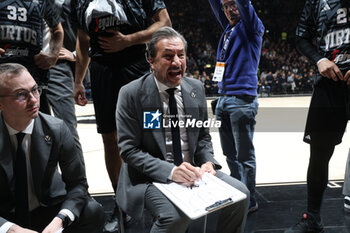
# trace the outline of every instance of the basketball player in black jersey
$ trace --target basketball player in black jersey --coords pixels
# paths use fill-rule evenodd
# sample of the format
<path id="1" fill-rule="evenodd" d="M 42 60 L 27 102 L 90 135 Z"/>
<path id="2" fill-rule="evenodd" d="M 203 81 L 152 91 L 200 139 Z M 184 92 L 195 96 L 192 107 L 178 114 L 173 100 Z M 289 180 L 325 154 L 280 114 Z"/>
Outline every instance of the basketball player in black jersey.
<path id="1" fill-rule="evenodd" d="M 310 144 L 310 157 L 307 175 L 307 210 L 299 223 L 284 232 L 287 233 L 324 232 L 323 225 L 321 219 L 320 212 L 323 194 L 326 188 L 328 180 L 328 165 L 334 151 L 335 146 L 341 142 L 349 117 L 349 95 L 350 73 L 350 2 L 347 0 L 307 0 L 296 31 L 297 41 L 297 47 L 300 52 L 309 58 L 310 61 L 317 65 L 318 71 L 310 106 L 305 130 L 304 141 Z M 316 44 L 312 43 L 315 39 Z"/>
<path id="2" fill-rule="evenodd" d="M 19 63 L 25 66 L 39 85 L 45 87 L 41 99 L 41 111 L 48 113 L 48 107 L 46 97 L 46 89 L 48 80 L 47 75 L 47 70 L 56 63 L 63 40 L 63 31 L 59 17 L 54 7 L 53 0 L 35 0 L 31 1 L 21 0 L 14 0 L 10 1 L 0 0 L 0 48 L 5 51 L 1 56 L 0 63 Z M 49 52 L 42 52 L 43 36 L 43 19 L 50 28 L 51 33 L 50 48 Z"/>

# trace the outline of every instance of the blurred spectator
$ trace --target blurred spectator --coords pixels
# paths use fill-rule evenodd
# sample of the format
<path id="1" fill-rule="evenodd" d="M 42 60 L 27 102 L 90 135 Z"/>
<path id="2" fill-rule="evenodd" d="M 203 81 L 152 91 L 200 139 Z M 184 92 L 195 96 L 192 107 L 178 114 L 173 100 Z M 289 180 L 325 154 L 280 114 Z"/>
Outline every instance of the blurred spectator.
<path id="1" fill-rule="evenodd" d="M 200 75 L 199 70 L 196 70 L 193 74 L 193 78 L 198 80 L 201 81 L 202 81 L 202 79 Z"/>
<path id="2" fill-rule="evenodd" d="M 264 77 L 262 76 L 261 76 L 259 81 L 258 82 L 258 92 L 260 95 L 261 97 L 264 91 L 265 92 L 269 95 L 267 96 L 270 96 L 271 90 L 270 84 L 269 86 L 268 84 Z"/>
<path id="3" fill-rule="evenodd" d="M 295 85 L 294 78 L 294 74 L 290 71 L 288 71 L 287 76 L 287 81 L 290 87 L 291 94 L 292 93 L 296 92 L 295 91 L 296 83 Z"/>
<path id="4" fill-rule="evenodd" d="M 287 92 L 289 88 L 288 81 L 287 83 L 287 78 L 285 72 L 282 72 L 280 76 L 279 77 L 279 82 L 281 86 L 281 90 L 283 94 L 287 94 Z"/>
<path id="5" fill-rule="evenodd" d="M 206 78 L 204 82 L 205 90 L 206 97 L 207 96 L 211 96 L 213 94 L 213 90 L 212 81 L 210 77 L 211 76 L 206 76 Z"/>

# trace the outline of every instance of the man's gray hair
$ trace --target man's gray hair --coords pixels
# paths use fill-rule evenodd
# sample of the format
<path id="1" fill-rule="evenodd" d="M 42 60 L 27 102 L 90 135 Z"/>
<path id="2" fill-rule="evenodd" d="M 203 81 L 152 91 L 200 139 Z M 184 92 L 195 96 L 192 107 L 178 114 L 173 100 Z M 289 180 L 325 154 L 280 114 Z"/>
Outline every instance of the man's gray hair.
<path id="1" fill-rule="evenodd" d="M 1 89 L 3 85 L 3 81 L 4 77 L 6 77 L 10 75 L 18 75 L 24 71 L 27 71 L 26 67 L 23 66 L 23 65 L 16 63 L 4 63 L 0 64 L 0 87 Z"/>
<path id="2" fill-rule="evenodd" d="M 187 42 L 183 36 L 178 32 L 172 28 L 167 26 L 161 28 L 154 33 L 147 46 L 148 53 L 151 58 L 155 58 L 157 53 L 157 42 L 163 39 L 174 38 L 179 38 L 181 39 L 183 43 L 185 48 L 185 53 L 187 50 Z"/>

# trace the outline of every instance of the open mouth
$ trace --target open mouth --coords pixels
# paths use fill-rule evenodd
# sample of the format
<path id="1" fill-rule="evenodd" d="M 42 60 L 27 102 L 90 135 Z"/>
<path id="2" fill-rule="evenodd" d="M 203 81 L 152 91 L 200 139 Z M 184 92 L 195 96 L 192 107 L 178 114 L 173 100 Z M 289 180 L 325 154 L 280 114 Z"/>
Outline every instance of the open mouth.
<path id="1" fill-rule="evenodd" d="M 181 70 L 177 71 L 170 71 L 167 73 L 171 76 L 176 76 L 181 75 Z"/>

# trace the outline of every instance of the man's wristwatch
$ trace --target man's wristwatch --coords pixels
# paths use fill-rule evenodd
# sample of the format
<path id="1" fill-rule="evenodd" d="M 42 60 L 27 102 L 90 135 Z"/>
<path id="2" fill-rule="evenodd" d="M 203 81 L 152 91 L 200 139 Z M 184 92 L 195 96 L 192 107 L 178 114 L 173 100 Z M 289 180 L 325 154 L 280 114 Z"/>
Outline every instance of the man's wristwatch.
<path id="1" fill-rule="evenodd" d="M 60 213 L 59 213 L 55 216 L 61 219 L 62 220 L 62 224 L 64 229 L 69 225 L 70 221 L 69 217 L 64 215 Z"/>

